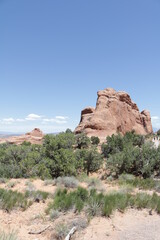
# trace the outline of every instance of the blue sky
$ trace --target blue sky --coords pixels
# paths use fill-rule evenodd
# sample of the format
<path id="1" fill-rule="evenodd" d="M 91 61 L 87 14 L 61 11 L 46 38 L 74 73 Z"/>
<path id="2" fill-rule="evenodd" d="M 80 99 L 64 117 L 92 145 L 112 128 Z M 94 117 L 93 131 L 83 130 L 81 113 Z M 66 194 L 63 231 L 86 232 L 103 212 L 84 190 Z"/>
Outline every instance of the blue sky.
<path id="1" fill-rule="evenodd" d="M 46 132 L 54 132 L 64 130 L 68 127 L 73 129 L 79 123 L 81 110 L 87 106 L 95 106 L 97 96 L 95 95 L 97 91 L 111 86 L 117 90 L 123 90 L 129 93 L 132 99 L 137 103 L 140 110 L 146 109 L 150 110 L 154 127 L 160 128 L 160 47 L 160 0 L 154 0 L 79 0 L 0 0 L 0 85 L 1 89 L 0 96 L 0 131 L 23 132 L 32 130 L 33 127 L 39 127 Z"/>

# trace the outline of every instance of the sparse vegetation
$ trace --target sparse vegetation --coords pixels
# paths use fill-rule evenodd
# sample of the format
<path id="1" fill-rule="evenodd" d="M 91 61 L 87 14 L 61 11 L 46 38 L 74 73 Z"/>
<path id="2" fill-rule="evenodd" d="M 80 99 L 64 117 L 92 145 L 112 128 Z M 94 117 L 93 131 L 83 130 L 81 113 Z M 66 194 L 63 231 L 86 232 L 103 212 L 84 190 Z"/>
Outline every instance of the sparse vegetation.
<path id="1" fill-rule="evenodd" d="M 25 210 L 31 203 L 24 194 L 23 194 L 19 192 L 10 190 L 0 189 L 0 208 L 6 210 L 8 212 L 9 212 L 14 208 L 19 208 L 23 210 Z"/>
<path id="2" fill-rule="evenodd" d="M 84 208 L 88 216 L 95 216 L 99 215 L 108 217 L 116 210 L 120 210 L 118 211 L 124 212 L 126 208 L 130 207 L 140 209 L 146 208 L 150 209 L 154 209 L 158 213 L 160 213 L 160 197 L 155 193 L 151 195 L 144 193 L 131 194 L 124 192 L 115 192 L 105 195 L 101 193 L 97 193 L 95 189 L 88 191 L 82 188 L 78 188 L 78 189 L 72 192 L 68 192 L 67 190 L 58 190 L 55 196 L 53 203 L 50 203 L 48 208 L 46 212 L 49 213 L 53 210 L 66 211 L 73 209 L 76 211 L 81 212 Z"/>
<path id="3" fill-rule="evenodd" d="M 52 209 L 49 214 L 50 214 L 50 220 L 53 221 L 59 217 L 60 216 L 60 212 L 57 210 Z"/>
<path id="4" fill-rule="evenodd" d="M 67 225 L 68 224 L 60 223 L 56 225 L 55 230 L 55 238 L 58 240 L 63 240 L 65 238 L 69 231 L 69 229 Z"/>
<path id="5" fill-rule="evenodd" d="M 118 183 L 121 185 L 127 185 L 137 188 L 145 190 L 158 190 L 160 187 L 160 181 L 158 180 L 154 180 L 151 178 L 145 179 L 137 177 L 135 177 L 132 175 L 126 174 L 124 174 L 120 176 L 119 179 Z"/>
<path id="6" fill-rule="evenodd" d="M 7 179 L 5 178 L 0 178 L 0 184 L 4 184 L 7 183 Z"/>
<path id="7" fill-rule="evenodd" d="M 55 180 L 53 179 L 48 179 L 44 181 L 44 185 L 46 186 L 50 185 L 55 186 L 56 184 Z"/>
<path id="8" fill-rule="evenodd" d="M 36 191 L 32 190 L 32 191 L 27 190 L 25 193 L 25 197 L 31 199 L 33 201 L 38 202 L 46 200 L 48 198 L 49 194 L 50 193 L 38 190 Z"/>
<path id="9" fill-rule="evenodd" d="M 58 186 L 62 185 L 67 188 L 76 188 L 77 187 L 79 183 L 77 179 L 76 178 L 72 176 L 73 177 L 59 177 L 56 179 L 55 180 L 56 185 Z"/>
<path id="10" fill-rule="evenodd" d="M 17 233 L 15 231 L 11 231 L 8 233 L 7 233 L 3 231 L 1 232 L 0 233 L 0 240 L 18 240 Z"/>
<path id="11" fill-rule="evenodd" d="M 7 185 L 8 188 L 13 188 L 16 184 L 16 182 L 9 182 Z"/>

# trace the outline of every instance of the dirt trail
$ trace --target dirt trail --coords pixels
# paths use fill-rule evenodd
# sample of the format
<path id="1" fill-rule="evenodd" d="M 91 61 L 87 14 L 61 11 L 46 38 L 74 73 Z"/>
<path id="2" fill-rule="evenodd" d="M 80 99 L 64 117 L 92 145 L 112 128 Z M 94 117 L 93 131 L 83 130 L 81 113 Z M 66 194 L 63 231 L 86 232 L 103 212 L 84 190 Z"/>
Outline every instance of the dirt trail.
<path id="1" fill-rule="evenodd" d="M 112 240 L 160 240 L 160 218 L 157 214 L 149 215 L 148 211 L 146 210 L 141 211 L 130 209 L 124 214 L 117 212 L 115 214 L 111 219 L 103 218 L 94 218 L 86 229 L 75 238 L 77 240 Z"/>

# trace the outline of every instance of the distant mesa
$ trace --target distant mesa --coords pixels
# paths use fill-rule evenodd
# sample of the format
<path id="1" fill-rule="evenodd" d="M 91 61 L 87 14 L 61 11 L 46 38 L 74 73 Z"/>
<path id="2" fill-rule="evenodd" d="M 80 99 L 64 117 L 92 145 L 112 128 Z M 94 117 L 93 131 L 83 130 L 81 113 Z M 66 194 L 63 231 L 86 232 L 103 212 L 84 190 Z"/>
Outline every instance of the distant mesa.
<path id="1" fill-rule="evenodd" d="M 36 129 L 32 129 L 34 130 L 30 132 L 23 135 L 17 136 L 13 136 L 4 138 L 0 138 L 0 143 L 6 143 L 19 145 L 23 143 L 24 141 L 29 142 L 33 144 L 42 144 L 42 142 L 44 135 L 42 131 L 38 128 L 34 128 Z"/>
<path id="2" fill-rule="evenodd" d="M 111 88 L 106 89 L 98 92 L 98 97 L 97 99 L 96 108 L 90 107 L 85 108 L 81 113 L 81 119 L 79 124 L 75 130 L 76 134 L 84 132 L 89 136 L 97 136 L 103 141 L 105 140 L 106 136 L 110 136 L 114 134 L 120 133 L 124 135 L 127 132 L 134 130 L 138 134 L 145 135 L 149 134 L 153 132 L 151 121 L 150 112 L 146 110 L 140 112 L 137 106 L 131 99 L 128 93 L 121 91 L 117 92 Z"/>

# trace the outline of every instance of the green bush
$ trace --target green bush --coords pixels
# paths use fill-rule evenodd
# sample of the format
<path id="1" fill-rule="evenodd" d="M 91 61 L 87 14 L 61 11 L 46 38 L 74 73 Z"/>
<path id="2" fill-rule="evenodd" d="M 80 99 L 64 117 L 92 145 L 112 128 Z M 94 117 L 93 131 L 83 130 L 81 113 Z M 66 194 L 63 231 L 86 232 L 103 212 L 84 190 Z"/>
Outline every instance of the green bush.
<path id="1" fill-rule="evenodd" d="M 82 169 L 84 173 L 85 171 L 88 176 L 90 174 L 88 173 L 97 172 L 95 171 L 99 170 L 103 163 L 103 158 L 101 154 L 99 153 L 95 147 L 93 147 L 87 150 L 85 149 L 77 150 L 75 154 L 76 154 L 76 159 L 78 167 Z"/>
<path id="2" fill-rule="evenodd" d="M 138 177 L 133 177 L 135 176 L 127 174 L 123 174 L 119 176 L 119 181 L 117 182 L 121 185 L 129 185 L 129 186 L 145 190 L 152 190 L 159 191 L 160 185 L 160 184 L 159 180 L 154 180 L 150 178 L 144 179 L 142 177 L 142 179 Z"/>
<path id="3" fill-rule="evenodd" d="M 158 148 L 159 149 L 154 148 L 152 143 L 148 142 L 144 143 L 144 137 L 142 136 L 136 135 L 136 134 L 132 132 L 130 133 L 125 133 L 127 134 L 123 137 L 120 135 L 116 135 L 118 136 L 112 135 L 112 137 L 107 137 L 107 144 L 103 144 L 102 149 L 104 156 L 107 157 L 106 163 L 106 167 L 109 168 L 112 173 L 117 177 L 123 173 L 132 174 L 136 176 L 141 176 L 144 178 L 148 178 L 152 176 L 153 174 L 155 175 L 159 175 L 160 173 L 160 149 Z"/>
<path id="4" fill-rule="evenodd" d="M 0 189 L 0 208 L 5 210 L 9 212 L 14 208 L 19 208 L 23 210 L 27 209 L 27 207 L 29 207 L 31 203 L 32 202 L 28 201 L 27 197 L 23 194 L 19 192 L 10 190 Z"/>
<path id="5" fill-rule="evenodd" d="M 94 145 L 98 145 L 100 143 L 100 139 L 98 137 L 94 136 L 92 136 L 91 139 L 91 143 Z"/>
<path id="6" fill-rule="evenodd" d="M 76 137 L 76 142 L 78 149 L 88 148 L 91 142 L 90 143 L 90 138 L 88 137 L 87 136 L 85 133 L 79 133 L 81 134 L 77 134 Z"/>
<path id="7" fill-rule="evenodd" d="M 99 215 L 108 217 L 116 210 L 120 210 L 118 211 L 124 212 L 126 208 L 130 207 L 140 209 L 146 208 L 155 210 L 158 213 L 160 213 L 160 197 L 156 194 L 151 195 L 144 193 L 138 193 L 133 195 L 129 193 L 123 192 L 115 192 L 105 195 L 101 193 L 97 193 L 95 189 L 88 191 L 82 188 L 78 188 L 77 190 L 70 192 L 66 190 L 58 190 L 56 194 L 53 202 L 49 204 L 48 208 L 45 213 L 49 213 L 54 210 L 65 211 L 69 210 L 74 209 L 78 212 L 80 212 L 85 209 L 86 212 L 90 217 Z"/>

